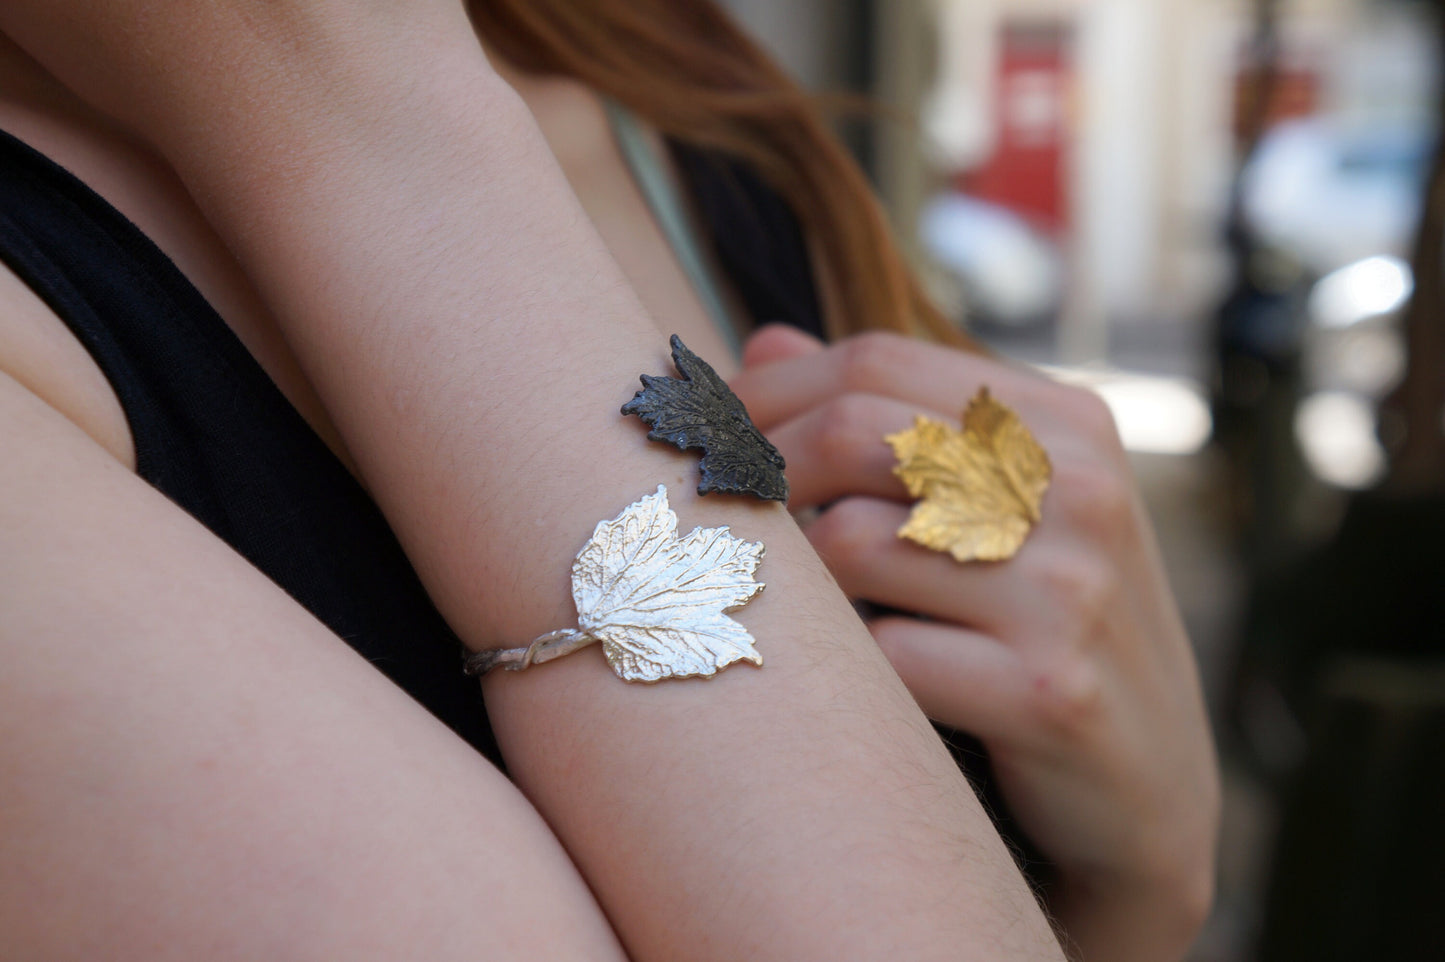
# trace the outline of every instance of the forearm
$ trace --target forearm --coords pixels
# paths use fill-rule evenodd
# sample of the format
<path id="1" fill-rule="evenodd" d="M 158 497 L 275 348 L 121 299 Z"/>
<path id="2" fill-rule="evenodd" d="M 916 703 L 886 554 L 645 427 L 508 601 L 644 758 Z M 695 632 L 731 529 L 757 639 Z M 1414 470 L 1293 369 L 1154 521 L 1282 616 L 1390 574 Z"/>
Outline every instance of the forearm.
<path id="1" fill-rule="evenodd" d="M 412 19 L 391 12 L 384 26 L 284 15 L 268 4 L 230 3 L 218 14 L 178 2 L 144 4 L 154 17 L 199 20 L 216 54 L 166 72 L 120 45 L 107 64 L 68 68 L 63 51 L 44 37 L 53 8 L 89 18 L 88 3 L 34 0 L 12 19 L 21 41 L 87 95 L 135 126 L 167 155 L 268 299 L 439 607 L 471 646 L 515 645 L 576 621 L 566 587 L 569 562 L 595 524 L 665 481 L 683 524 L 731 524 L 736 535 L 767 543 L 766 594 L 738 616 L 757 637 L 767 668 L 733 668 L 717 680 L 638 688 L 616 681 L 592 651 L 488 684 L 488 703 L 513 772 L 582 868 L 636 958 L 1048 957 L 1057 953 L 1042 919 L 953 764 L 783 510 L 693 498 L 695 462 L 643 442 L 643 429 L 617 415 L 639 372 L 665 369 L 664 339 L 641 310 L 566 187 L 525 110 L 456 34 L 466 26 L 428 4 Z M 176 26 L 151 23 L 136 47 L 155 50 Z M 237 42 L 216 19 L 238 10 L 251 29 Z"/>

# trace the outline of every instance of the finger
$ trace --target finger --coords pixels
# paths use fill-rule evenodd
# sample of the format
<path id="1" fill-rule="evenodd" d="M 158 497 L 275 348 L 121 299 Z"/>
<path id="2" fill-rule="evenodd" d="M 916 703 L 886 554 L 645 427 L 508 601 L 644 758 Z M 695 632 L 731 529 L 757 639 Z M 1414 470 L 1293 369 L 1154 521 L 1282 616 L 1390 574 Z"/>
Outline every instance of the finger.
<path id="1" fill-rule="evenodd" d="M 740 372 L 729 384 L 746 405 L 755 424 L 765 431 L 841 393 L 876 394 L 956 416 L 981 385 L 987 384 L 998 397 L 1028 417 L 1030 412 L 1047 410 L 1061 388 L 1046 379 L 1000 362 L 895 335 L 872 333 L 853 337 L 820 351 L 782 359 Z"/>
<path id="2" fill-rule="evenodd" d="M 821 352 L 826 346 L 822 341 L 796 328 L 783 324 L 774 323 L 761 327 L 746 340 L 743 346 L 742 362 L 746 369 Z"/>
<path id="3" fill-rule="evenodd" d="M 987 741 L 1016 737 L 1027 721 L 1028 674 L 1018 653 L 987 635 L 964 629 L 906 618 L 890 617 L 873 620 L 869 626 L 878 645 L 926 715 L 939 722 Z"/>
<path id="4" fill-rule="evenodd" d="M 848 497 L 829 507 L 803 530 L 847 596 L 967 626 L 999 638 L 1012 646 L 1032 647 L 1068 636 L 1073 627 L 1064 622 L 1069 612 L 1054 609 L 1050 602 L 1058 551 L 1030 538 L 1010 561 L 958 563 L 946 554 L 926 549 L 896 536 L 911 510 L 906 505 L 874 498 Z"/>
<path id="5" fill-rule="evenodd" d="M 894 473 L 895 457 L 884 437 L 911 426 L 917 408 L 888 398 L 844 393 L 767 432 L 769 439 L 785 457 L 790 488 L 789 505 L 795 510 L 826 504 L 847 495 L 863 495 L 901 501 L 909 500 L 907 489 Z"/>

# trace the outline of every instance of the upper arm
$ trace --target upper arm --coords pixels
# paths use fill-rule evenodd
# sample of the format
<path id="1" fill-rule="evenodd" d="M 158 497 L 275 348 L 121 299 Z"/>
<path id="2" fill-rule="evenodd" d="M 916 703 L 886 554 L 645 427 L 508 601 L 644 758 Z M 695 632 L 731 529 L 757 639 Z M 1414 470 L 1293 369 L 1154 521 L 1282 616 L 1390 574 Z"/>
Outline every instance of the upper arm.
<path id="1" fill-rule="evenodd" d="M 480 949 L 504 958 L 618 958 L 613 935 L 560 846 L 527 802 L 496 770 L 370 667 L 269 581 L 8 375 L 0 378 L 0 620 L 0 958 L 121 958 L 475 958 Z"/>

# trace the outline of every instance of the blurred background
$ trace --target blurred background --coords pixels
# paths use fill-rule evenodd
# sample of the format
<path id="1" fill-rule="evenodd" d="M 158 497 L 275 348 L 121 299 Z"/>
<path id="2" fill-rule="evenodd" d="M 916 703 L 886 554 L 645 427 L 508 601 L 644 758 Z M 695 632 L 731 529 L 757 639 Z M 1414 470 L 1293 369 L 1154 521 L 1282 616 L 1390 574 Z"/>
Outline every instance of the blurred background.
<path id="1" fill-rule="evenodd" d="M 813 90 L 862 92 L 901 117 L 843 125 L 939 304 L 992 348 L 1098 390 L 1111 406 L 1149 506 L 1202 667 L 1226 776 L 1226 806 L 1217 908 L 1191 958 L 1198 960 L 1445 960 L 1445 167 L 1440 158 L 1442 0 L 727 0 L 727 4 Z"/>

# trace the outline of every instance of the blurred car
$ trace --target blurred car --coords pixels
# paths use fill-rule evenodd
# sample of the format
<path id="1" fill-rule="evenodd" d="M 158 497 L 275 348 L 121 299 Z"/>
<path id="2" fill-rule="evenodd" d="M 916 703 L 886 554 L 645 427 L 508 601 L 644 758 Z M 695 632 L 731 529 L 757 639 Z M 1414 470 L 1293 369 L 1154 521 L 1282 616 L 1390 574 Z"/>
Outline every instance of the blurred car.
<path id="1" fill-rule="evenodd" d="M 1413 238 L 1431 143 L 1428 131 L 1412 128 L 1367 128 L 1323 117 L 1280 123 L 1262 139 L 1244 177 L 1244 211 L 1257 239 L 1298 259 L 1308 272 L 1318 277 L 1375 255 L 1405 255 Z"/>
<path id="2" fill-rule="evenodd" d="M 1004 207 L 951 191 L 934 197 L 925 206 L 920 217 L 920 237 L 926 254 L 957 284 L 969 321 L 1012 329 L 1039 327 L 1051 321 L 1057 314 L 1062 295 L 1062 260 L 1056 244 L 1018 215 Z"/>
<path id="3" fill-rule="evenodd" d="M 1338 488 L 1367 488 L 1380 480 L 1386 457 L 1377 436 L 1375 406 L 1404 371 L 1404 347 L 1397 320 L 1414 287 L 1406 259 L 1417 226 L 1430 148 L 1428 130 L 1352 127 L 1330 118 L 1313 118 L 1279 125 L 1262 140 L 1245 176 L 1243 201 L 1250 224 L 1261 242 L 1299 262 L 1309 286 L 1302 332 L 1303 394 L 1295 411 L 1293 431 L 1314 476 Z"/>

